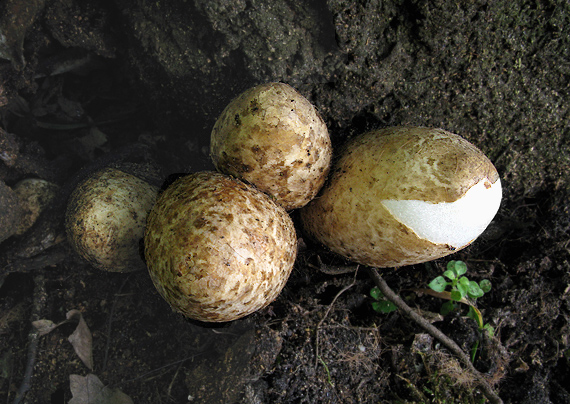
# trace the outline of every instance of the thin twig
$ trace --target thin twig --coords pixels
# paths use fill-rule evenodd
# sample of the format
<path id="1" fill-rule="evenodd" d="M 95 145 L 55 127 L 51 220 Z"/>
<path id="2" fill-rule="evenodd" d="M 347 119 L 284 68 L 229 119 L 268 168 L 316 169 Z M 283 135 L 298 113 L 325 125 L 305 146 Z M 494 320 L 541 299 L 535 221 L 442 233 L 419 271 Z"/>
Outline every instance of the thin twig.
<path id="1" fill-rule="evenodd" d="M 337 293 L 328 307 L 324 315 L 317 325 L 315 331 L 316 335 L 315 342 L 315 368 L 318 364 L 318 361 L 321 360 L 319 353 L 319 330 L 322 324 L 327 317 L 331 310 L 338 297 L 350 288 L 355 285 L 356 281 L 356 276 L 358 272 L 358 267 L 357 265 L 352 283 L 345 287 Z"/>
<path id="2" fill-rule="evenodd" d="M 13 404 L 19 404 L 24 398 L 31 386 L 31 381 L 39 343 L 40 335 L 39 331 L 33 327 L 28 336 L 28 342 L 29 340 L 26 368 L 23 381 L 14 399 Z M 31 323 L 40 319 L 47 300 L 47 295 L 45 287 L 45 276 L 41 274 L 34 277 L 35 286 L 34 291 L 34 298 L 31 317 Z"/>
<path id="3" fill-rule="evenodd" d="M 477 381 L 480 389 L 490 402 L 494 404 L 502 404 L 503 402 L 499 396 L 494 391 L 483 375 L 474 367 L 470 359 L 467 355 L 457 344 L 410 307 L 390 288 L 375 268 L 368 268 L 370 275 L 377 287 L 381 290 L 385 297 L 395 304 L 395 305 L 410 317 L 430 334 L 437 339 L 453 353 L 458 357 L 467 369 Z"/>

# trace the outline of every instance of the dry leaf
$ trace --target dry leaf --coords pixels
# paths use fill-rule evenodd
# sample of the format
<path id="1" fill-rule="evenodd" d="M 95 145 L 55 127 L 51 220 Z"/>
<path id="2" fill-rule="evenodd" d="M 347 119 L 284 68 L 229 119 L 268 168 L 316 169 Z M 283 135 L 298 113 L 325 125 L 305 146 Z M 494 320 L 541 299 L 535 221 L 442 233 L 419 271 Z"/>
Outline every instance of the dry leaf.
<path id="1" fill-rule="evenodd" d="M 78 375 L 70 375 L 70 388 L 73 396 L 68 404 L 134 404 L 131 398 L 118 389 L 111 389 L 105 386 L 95 374 L 89 374 L 85 377 Z"/>
<path id="2" fill-rule="evenodd" d="M 32 323 L 33 327 L 39 332 L 40 336 L 46 335 L 63 323 L 54 324 L 53 321 L 45 319 L 39 319 L 41 320 L 33 321 Z"/>
<path id="3" fill-rule="evenodd" d="M 91 370 L 93 369 L 92 340 L 92 335 L 81 313 L 77 310 L 70 310 L 66 315 L 68 320 L 78 318 L 78 326 L 68 339 L 74 348 L 75 352 L 86 366 Z"/>
<path id="4" fill-rule="evenodd" d="M 78 323 L 77 327 L 68 339 L 74 348 L 75 352 L 86 366 L 91 370 L 93 369 L 92 342 L 92 335 L 80 311 L 75 309 L 67 312 L 66 317 L 67 319 L 57 324 L 52 322 L 51 320 L 43 319 L 35 321 L 32 324 L 40 334 L 40 336 L 46 335 L 61 325 L 73 321 L 77 321 Z"/>

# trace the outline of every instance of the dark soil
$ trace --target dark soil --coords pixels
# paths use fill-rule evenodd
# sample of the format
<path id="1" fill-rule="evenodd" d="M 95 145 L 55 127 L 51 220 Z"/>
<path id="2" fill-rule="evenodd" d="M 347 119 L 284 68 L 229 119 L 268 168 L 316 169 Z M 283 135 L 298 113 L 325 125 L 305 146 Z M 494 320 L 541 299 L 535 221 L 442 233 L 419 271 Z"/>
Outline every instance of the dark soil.
<path id="1" fill-rule="evenodd" d="M 136 403 L 479 403 L 486 399 L 453 356 L 400 311 L 380 315 L 371 308 L 373 283 L 363 268 L 345 275 L 327 275 L 315 269 L 318 254 L 328 266 L 351 265 L 305 239 L 291 279 L 277 300 L 265 309 L 233 323 L 212 325 L 192 322 L 173 312 L 157 293 L 147 273 L 105 273 L 92 268 L 72 251 L 65 240 L 63 214 L 67 197 L 79 180 L 101 167 L 120 162 L 154 162 L 160 169 L 159 183 L 174 174 L 213 168 L 208 157 L 209 131 L 226 103 L 249 86 L 268 81 L 289 82 L 315 104 L 328 125 L 335 148 L 351 136 L 373 128 L 398 125 L 437 126 L 463 136 L 486 153 L 500 172 L 505 195 L 500 211 L 485 233 L 471 246 L 446 259 L 404 268 L 382 270 L 382 276 L 397 293 L 469 353 L 478 340 L 481 348 L 474 362 L 506 403 L 570 403 L 570 188 L 570 6 L 564 1 L 414 1 L 317 0 L 313 2 L 245 0 L 180 0 L 147 2 L 131 0 L 7 0 L 0 4 L 0 161 L 0 201 L 13 200 L 10 188 L 23 178 L 41 178 L 60 185 L 60 193 L 33 227 L 21 236 L 14 235 L 19 209 L 13 202 L 1 206 L 0 283 L 0 402 L 13 402 L 26 374 L 33 316 L 59 323 L 72 308 L 81 311 L 92 334 L 94 369 L 84 366 L 68 340 L 76 325 L 68 322 L 40 338 L 25 403 L 66 403 L 72 398 L 69 375 L 95 373 L 106 386 L 122 390 Z M 481 334 L 465 309 L 440 317 L 441 300 L 414 291 L 442 273 L 449 259 L 466 261 L 470 280 L 490 279 L 494 288 L 477 302 L 485 320 L 495 328 L 494 339 Z M 38 302 L 37 289 L 43 278 L 48 299 Z"/>

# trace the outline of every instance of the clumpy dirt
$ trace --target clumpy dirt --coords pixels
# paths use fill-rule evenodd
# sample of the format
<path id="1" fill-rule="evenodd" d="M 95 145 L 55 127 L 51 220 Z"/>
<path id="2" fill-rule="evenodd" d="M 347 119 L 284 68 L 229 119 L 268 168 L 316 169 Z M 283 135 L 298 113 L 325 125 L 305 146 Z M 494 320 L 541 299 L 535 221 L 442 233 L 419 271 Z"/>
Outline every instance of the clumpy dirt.
<path id="1" fill-rule="evenodd" d="M 570 173 L 569 87 L 570 77 L 570 7 L 564 1 L 402 1 L 321 0 L 312 2 L 244 0 L 235 1 L 35 0 L 6 0 L 0 14 L 0 170 L 2 195 L 24 178 L 41 178 L 60 185 L 60 193 L 34 227 L 21 236 L 8 237 L 0 246 L 0 401 L 13 402 L 26 375 L 32 318 L 62 322 L 70 309 L 80 310 L 92 334 L 94 368 L 87 369 L 68 340 L 77 325 L 70 321 L 40 338 L 25 403 L 66 403 L 72 398 L 69 376 L 93 373 L 110 389 L 119 389 L 138 403 L 482 403 L 486 399 L 454 357 L 400 311 L 380 315 L 372 309 L 369 291 L 374 286 L 363 267 L 355 273 L 328 275 L 317 270 L 318 257 L 331 266 L 351 265 L 305 239 L 291 279 L 277 300 L 264 310 L 232 323 L 212 325 L 192 322 L 171 311 L 157 293 L 145 271 L 123 274 L 97 272 L 68 247 L 62 225 L 66 199 L 78 181 L 100 167 L 120 163 L 154 163 L 164 181 L 171 175 L 213 168 L 208 157 L 209 131 L 226 103 L 249 86 L 273 80 L 291 84 L 315 104 L 328 126 L 336 148 L 348 138 L 369 129 L 395 125 L 437 126 L 461 135 L 483 150 L 496 165 L 504 188 L 503 204 L 492 224 L 473 245 L 444 260 L 402 268 L 381 270 L 382 276 L 397 293 L 469 353 L 477 340 L 481 343 L 474 362 L 506 403 L 568 403 L 570 370 Z M 449 258 L 466 261 L 470 280 L 490 279 L 494 288 L 477 302 L 485 320 L 495 328 L 494 339 L 486 338 L 463 310 L 442 317 L 438 315 L 442 300 L 416 292 L 442 273 Z M 15 231 L 2 205 L 2 235 Z M 48 299 L 34 311 L 42 278 Z"/>

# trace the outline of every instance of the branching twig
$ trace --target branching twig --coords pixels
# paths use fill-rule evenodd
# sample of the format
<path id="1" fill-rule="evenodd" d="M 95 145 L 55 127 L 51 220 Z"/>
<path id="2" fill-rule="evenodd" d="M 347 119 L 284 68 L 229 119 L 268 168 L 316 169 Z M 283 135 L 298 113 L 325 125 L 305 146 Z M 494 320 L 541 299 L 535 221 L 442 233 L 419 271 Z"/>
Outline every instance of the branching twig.
<path id="1" fill-rule="evenodd" d="M 40 335 L 39 331 L 33 327 L 28 337 L 29 343 L 26 367 L 23 381 L 14 399 L 13 404 L 19 404 L 24 398 L 31 385 L 31 381 L 36 358 Z M 40 319 L 47 300 L 47 294 L 45 288 L 45 276 L 41 274 L 34 277 L 35 284 L 34 295 L 34 299 L 31 317 L 31 322 L 36 321 Z"/>
<path id="2" fill-rule="evenodd" d="M 469 357 L 465 353 L 457 344 L 410 307 L 390 288 L 375 268 L 369 268 L 369 273 L 375 284 L 381 290 L 385 297 L 395 304 L 395 305 L 410 317 L 430 334 L 437 339 L 462 361 L 464 365 L 476 380 L 481 390 L 490 402 L 494 404 L 504 403 L 501 399 L 493 390 L 485 378 L 473 365 Z"/>

